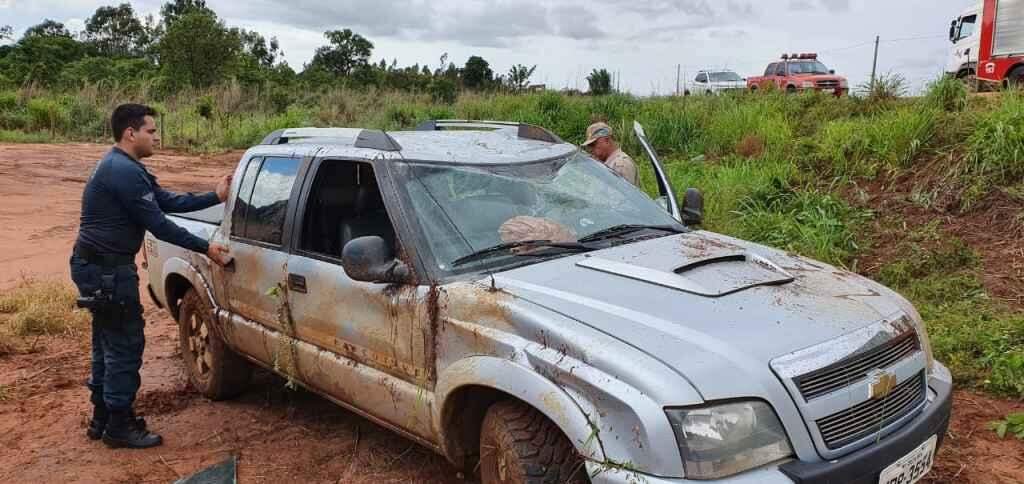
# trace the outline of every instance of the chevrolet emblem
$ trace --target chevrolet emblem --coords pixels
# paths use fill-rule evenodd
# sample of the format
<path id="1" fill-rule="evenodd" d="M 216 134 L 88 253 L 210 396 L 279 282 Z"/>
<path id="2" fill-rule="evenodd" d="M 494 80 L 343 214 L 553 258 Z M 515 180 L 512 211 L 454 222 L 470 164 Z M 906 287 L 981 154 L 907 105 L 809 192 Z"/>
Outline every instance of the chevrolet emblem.
<path id="1" fill-rule="evenodd" d="M 868 374 L 868 384 L 869 398 L 875 400 L 879 400 L 888 396 L 897 385 L 897 378 L 894 373 L 879 369 L 873 371 Z"/>

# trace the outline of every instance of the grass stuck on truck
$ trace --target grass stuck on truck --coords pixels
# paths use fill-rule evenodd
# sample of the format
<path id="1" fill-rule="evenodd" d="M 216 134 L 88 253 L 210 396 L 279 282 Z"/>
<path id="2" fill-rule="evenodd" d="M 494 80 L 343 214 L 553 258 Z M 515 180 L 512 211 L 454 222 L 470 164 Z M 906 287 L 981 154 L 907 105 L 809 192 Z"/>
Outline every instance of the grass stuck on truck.
<path id="1" fill-rule="evenodd" d="M 653 199 L 544 128 L 516 123 L 430 120 L 411 131 L 300 128 L 276 131 L 241 157 L 226 205 L 172 218 L 193 233 L 229 246 L 235 260 L 225 268 L 147 235 L 145 247 L 151 294 L 180 324 L 182 352 L 192 383 L 209 398 L 229 398 L 244 389 L 252 365 L 264 367 L 437 452 L 486 483 L 679 483 L 702 479 L 736 483 L 914 483 L 929 471 L 950 419 L 952 380 L 948 369 L 932 358 L 928 335 L 914 306 L 890 289 L 856 274 L 790 253 L 700 229 L 703 201 L 695 189 L 678 198 L 639 124 L 636 133 L 654 167 L 660 196 Z"/>

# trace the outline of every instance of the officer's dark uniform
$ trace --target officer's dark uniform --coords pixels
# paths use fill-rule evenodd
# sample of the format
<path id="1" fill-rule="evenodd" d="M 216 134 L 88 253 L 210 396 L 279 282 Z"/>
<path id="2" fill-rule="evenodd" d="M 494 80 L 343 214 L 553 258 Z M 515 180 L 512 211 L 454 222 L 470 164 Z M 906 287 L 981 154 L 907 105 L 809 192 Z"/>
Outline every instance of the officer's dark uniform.
<path id="1" fill-rule="evenodd" d="M 141 247 L 145 231 L 150 231 L 159 239 L 201 253 L 207 253 L 208 242 L 190 233 L 167 219 L 164 214 L 200 210 L 220 203 L 215 192 L 199 195 L 174 193 L 163 190 L 145 167 L 115 146 L 98 164 L 84 189 L 79 233 L 70 262 L 72 278 L 82 297 L 110 294 L 113 303 L 105 309 L 93 309 L 91 377 L 88 384 L 92 392 L 92 402 L 99 409 L 106 408 L 111 414 L 130 413 L 140 382 L 139 372 L 145 343 L 138 277 L 134 259 Z M 96 438 L 93 427 L 96 417 L 90 428 L 90 437 Z"/>

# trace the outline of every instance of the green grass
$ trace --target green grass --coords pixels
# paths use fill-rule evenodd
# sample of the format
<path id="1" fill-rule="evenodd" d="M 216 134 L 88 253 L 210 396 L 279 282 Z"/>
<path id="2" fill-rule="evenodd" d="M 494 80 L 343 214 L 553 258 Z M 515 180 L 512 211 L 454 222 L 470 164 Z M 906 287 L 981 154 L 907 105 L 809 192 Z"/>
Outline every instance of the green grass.
<path id="1" fill-rule="evenodd" d="M 18 130 L 6 130 L 0 129 L 0 142 L 5 143 L 52 143 L 60 140 L 46 132 L 26 132 Z"/>
<path id="2" fill-rule="evenodd" d="M 989 422 L 989 428 L 995 432 L 999 438 L 1005 438 L 1007 433 L 1014 435 L 1020 440 L 1024 440 L 1024 412 L 1016 412 L 1008 415 L 1004 420 Z"/>

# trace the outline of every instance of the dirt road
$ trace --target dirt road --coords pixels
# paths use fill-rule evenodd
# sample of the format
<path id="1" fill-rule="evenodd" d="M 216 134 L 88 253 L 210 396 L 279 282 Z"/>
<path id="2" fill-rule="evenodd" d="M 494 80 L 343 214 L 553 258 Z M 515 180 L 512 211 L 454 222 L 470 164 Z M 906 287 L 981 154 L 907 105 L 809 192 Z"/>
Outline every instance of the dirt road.
<path id="1" fill-rule="evenodd" d="M 238 455 L 240 482 L 409 483 L 462 483 L 455 469 L 431 452 L 309 393 L 285 391 L 281 379 L 261 372 L 248 392 L 231 402 L 210 402 L 189 390 L 177 350 L 177 331 L 168 315 L 147 304 L 147 346 L 138 408 L 166 439 L 163 447 L 145 451 L 111 450 L 84 437 L 89 408 L 84 382 L 88 373 L 89 350 L 86 338 L 54 338 L 38 340 L 33 353 L 0 357 L 0 384 L 10 389 L 5 399 L 0 397 L 0 482 L 100 482 L 105 483 L 170 482 L 233 454 Z M 21 277 L 68 279 L 67 259 L 77 228 L 81 189 L 94 164 L 107 147 L 95 145 L 0 145 L 0 291 L 17 283 Z M 1024 405 L 960 391 L 956 396 L 955 419 L 930 480 L 936 482 L 1006 483 L 1024 482 L 1024 442 L 997 440 L 984 424 Z M 199 158 L 163 153 L 146 162 L 165 187 L 181 191 L 212 189 L 215 178 L 232 170 L 240 153 Z"/>

